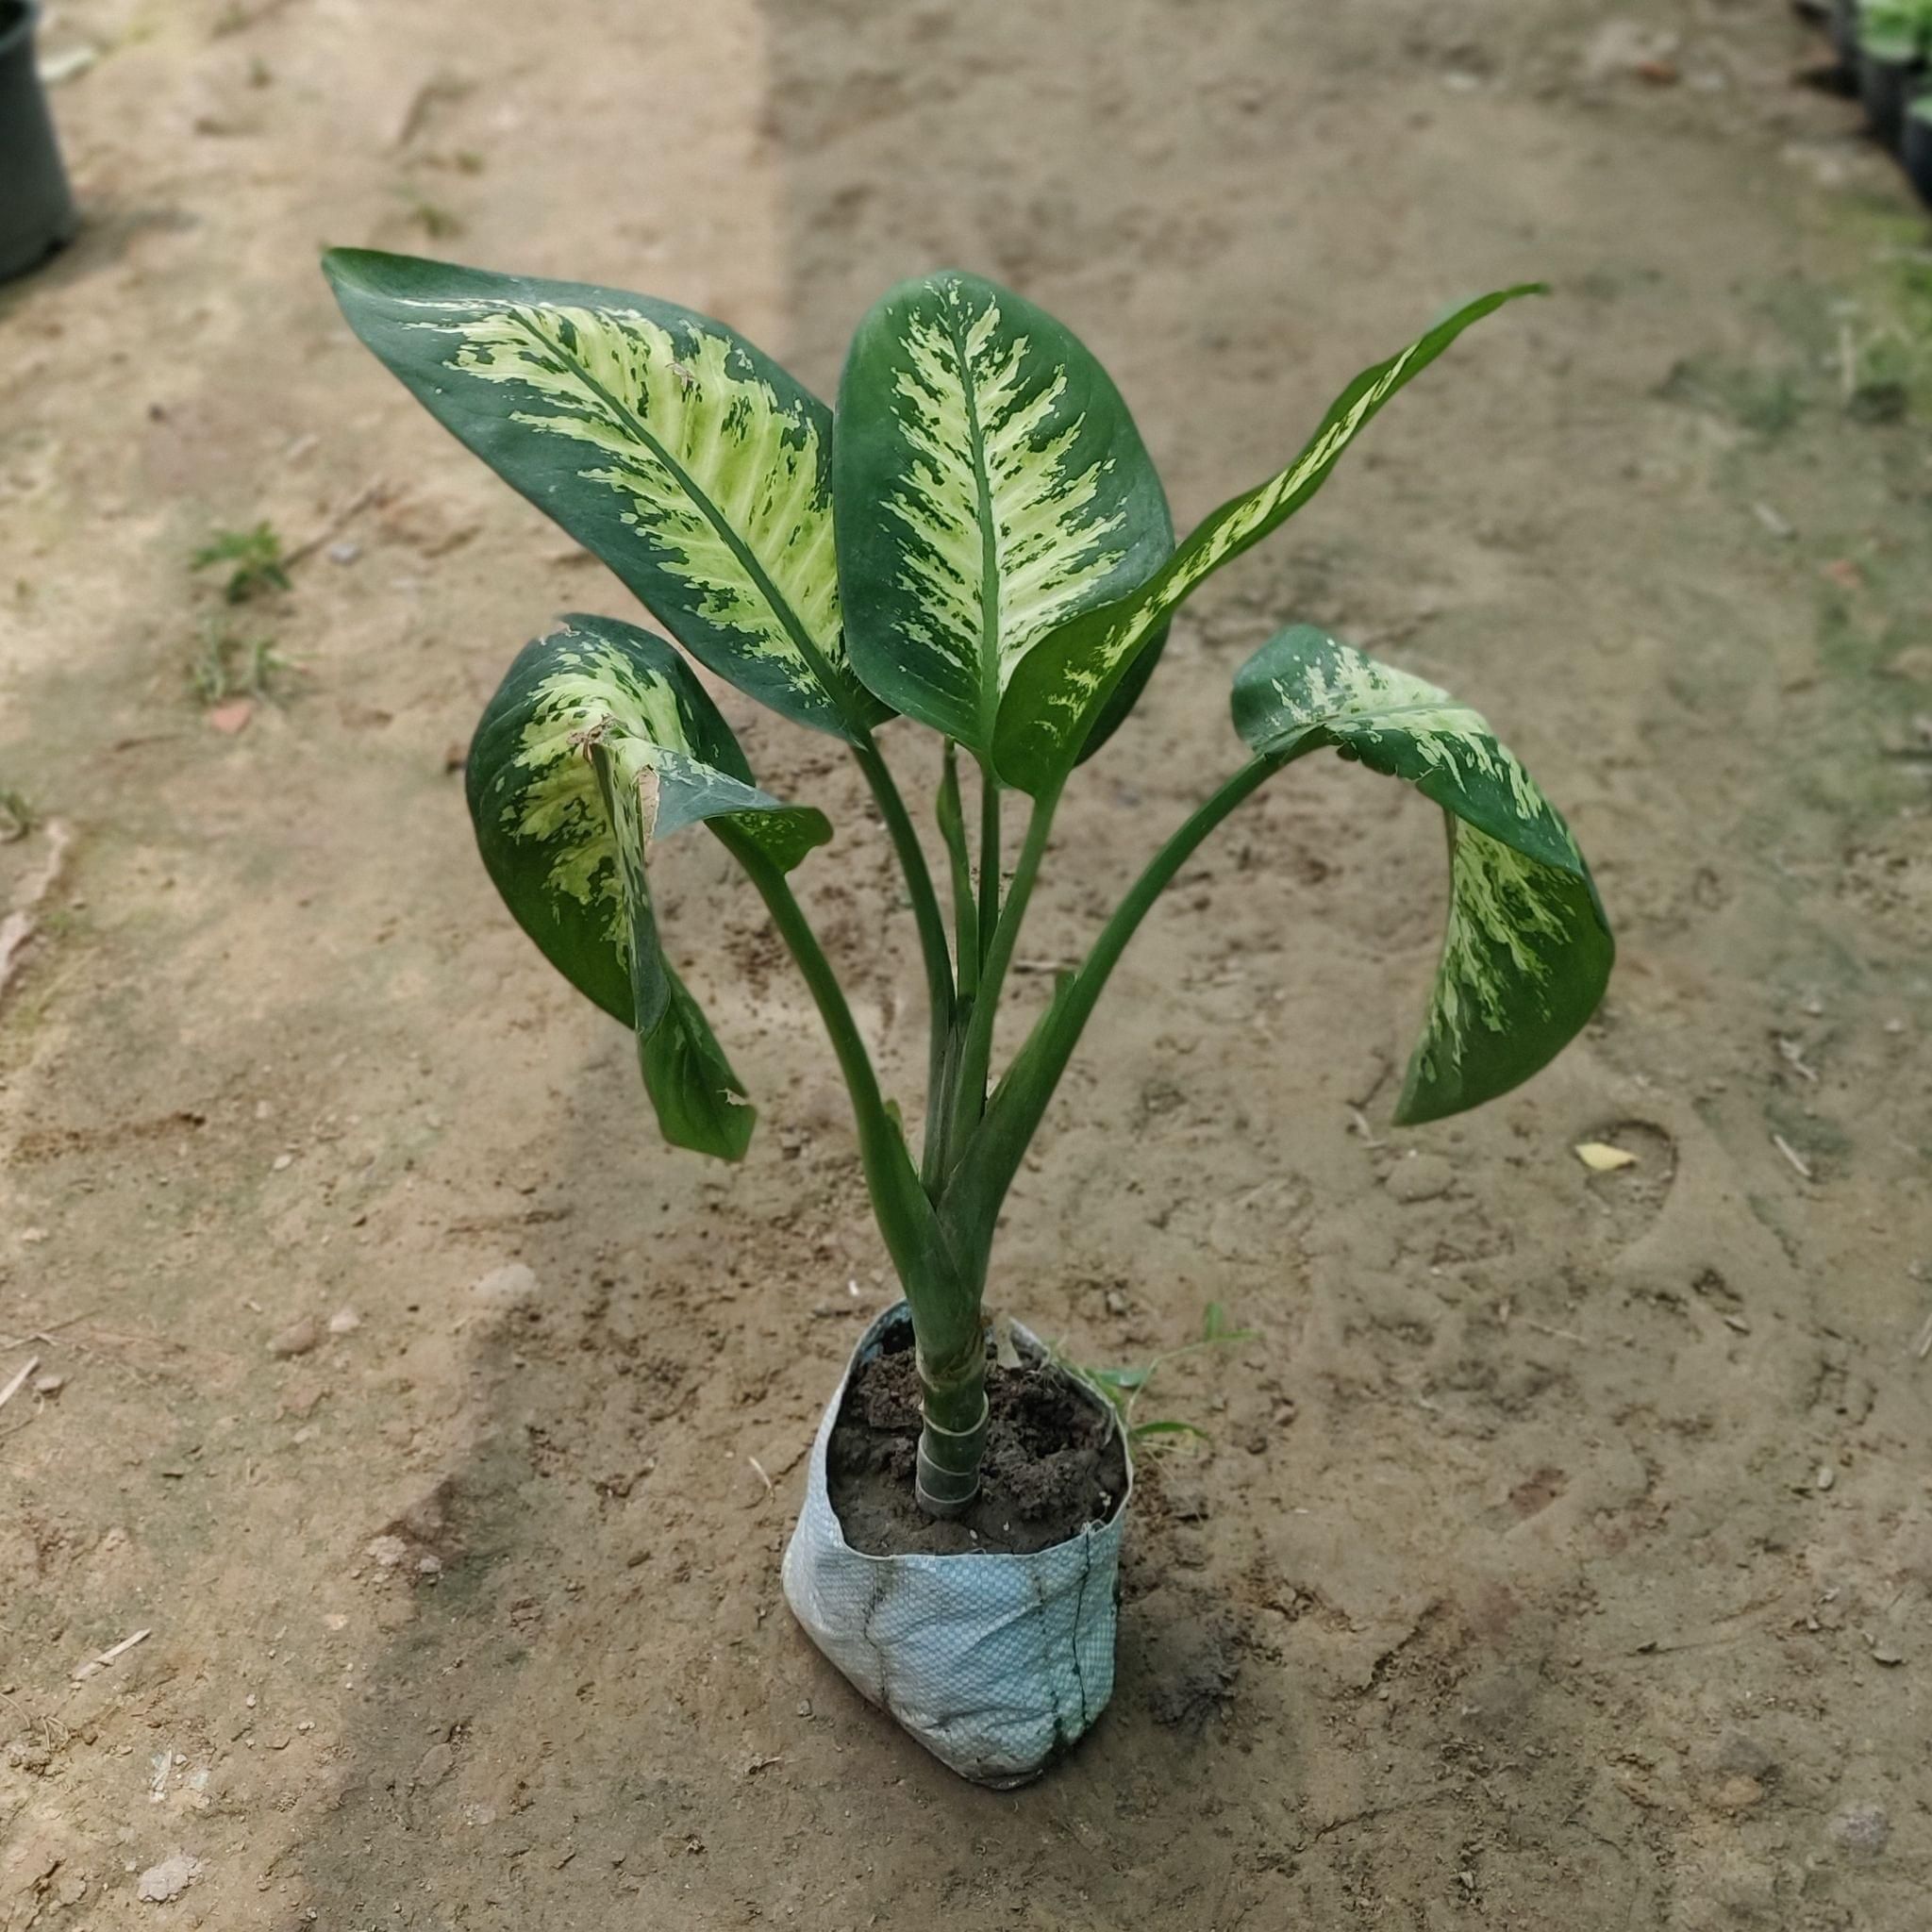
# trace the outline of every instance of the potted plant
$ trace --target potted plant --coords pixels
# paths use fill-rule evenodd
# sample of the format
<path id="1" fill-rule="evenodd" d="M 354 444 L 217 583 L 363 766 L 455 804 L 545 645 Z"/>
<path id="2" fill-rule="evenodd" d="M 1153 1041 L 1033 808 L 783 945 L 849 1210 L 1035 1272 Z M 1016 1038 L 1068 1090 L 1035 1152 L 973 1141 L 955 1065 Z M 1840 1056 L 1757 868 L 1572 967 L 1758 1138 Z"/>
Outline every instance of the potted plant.
<path id="1" fill-rule="evenodd" d="M 77 218 L 35 58 L 34 42 L 39 9 L 32 0 L 0 0 L 0 281 L 26 272 L 74 237 Z"/>
<path id="2" fill-rule="evenodd" d="M 1919 193 L 1928 206 L 1932 208 L 1932 87 L 1920 92 L 1906 115 L 1900 151 L 1903 164 Z"/>
<path id="3" fill-rule="evenodd" d="M 1932 0 L 1860 0 L 1858 32 L 1860 97 L 1875 135 L 1886 146 L 1897 148 L 1901 141 L 1907 108 L 1927 52 L 1932 49 Z"/>
<path id="4" fill-rule="evenodd" d="M 788 875 L 833 833 L 821 811 L 765 792 L 691 667 L 669 641 L 614 619 L 575 615 L 522 651 L 486 709 L 468 758 L 468 797 L 484 862 L 514 916 L 574 985 L 636 1032 L 644 1087 L 672 1142 L 731 1160 L 745 1154 L 756 1113 L 697 1003 L 666 957 L 650 891 L 655 841 L 701 821 L 744 871 L 806 979 L 849 1091 L 869 1199 L 905 1298 L 869 1329 L 824 1416 L 783 1574 L 788 1601 L 839 1668 L 958 1771 L 990 1783 L 1020 1782 L 1091 1724 L 1112 1686 L 1116 1568 L 1132 1473 L 1107 1391 L 1055 1362 L 1017 1323 L 989 1321 L 985 1294 L 999 1209 L 1111 973 L 1149 908 L 1209 833 L 1275 773 L 1322 748 L 1413 785 L 1442 808 L 1449 843 L 1448 934 L 1397 1118 L 1424 1124 L 1498 1095 L 1541 1067 L 1590 1018 L 1608 978 L 1613 946 L 1590 874 L 1563 821 L 1477 713 L 1427 683 L 1303 625 L 1276 635 L 1236 675 L 1232 720 L 1246 755 L 1159 847 L 994 1080 L 996 1028 L 1063 789 L 1129 709 L 1185 597 L 1304 505 L 1386 400 L 1519 288 L 1472 302 L 1349 384 L 1292 463 L 1212 513 L 1176 548 L 1162 490 L 1123 399 L 1091 354 L 1053 317 L 991 282 L 948 272 L 894 289 L 860 323 L 833 412 L 727 326 L 655 298 L 361 251 L 332 251 L 325 266 L 353 328 L 441 423 L 607 563 L 697 662 L 792 721 L 841 741 L 863 774 L 898 858 L 921 944 L 931 1028 L 921 1129 L 883 1092 L 851 1008 Z M 896 715 L 941 736 L 933 866 L 876 736 Z M 1008 874 L 1000 807 L 1008 791 L 1029 801 L 1024 839 Z"/>

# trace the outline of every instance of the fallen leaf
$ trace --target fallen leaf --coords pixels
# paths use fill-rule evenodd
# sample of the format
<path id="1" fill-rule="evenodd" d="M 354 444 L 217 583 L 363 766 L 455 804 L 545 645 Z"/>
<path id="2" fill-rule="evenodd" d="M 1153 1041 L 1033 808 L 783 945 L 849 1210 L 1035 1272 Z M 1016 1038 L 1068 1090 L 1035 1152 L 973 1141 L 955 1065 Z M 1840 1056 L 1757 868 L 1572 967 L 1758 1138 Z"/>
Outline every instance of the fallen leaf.
<path id="1" fill-rule="evenodd" d="M 1586 1167 L 1596 1173 L 1613 1172 L 1636 1163 L 1639 1157 L 1630 1152 L 1601 1141 L 1586 1141 L 1575 1145 L 1574 1151 Z"/>

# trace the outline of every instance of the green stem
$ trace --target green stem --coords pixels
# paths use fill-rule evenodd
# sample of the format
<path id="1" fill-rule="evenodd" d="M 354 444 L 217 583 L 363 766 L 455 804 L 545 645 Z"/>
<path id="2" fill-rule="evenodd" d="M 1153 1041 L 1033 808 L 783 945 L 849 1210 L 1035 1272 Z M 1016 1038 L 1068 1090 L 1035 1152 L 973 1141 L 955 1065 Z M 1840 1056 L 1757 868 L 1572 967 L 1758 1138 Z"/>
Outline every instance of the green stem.
<path id="1" fill-rule="evenodd" d="M 983 1115 L 999 1000 L 1047 844 L 1064 780 L 1060 780 L 1036 796 L 1011 885 L 997 917 L 956 1072 L 949 1144 L 957 1154 Z"/>
<path id="2" fill-rule="evenodd" d="M 912 1168 L 903 1136 L 886 1108 L 872 1063 L 839 982 L 781 870 L 759 846 L 726 820 L 713 820 L 712 828 L 745 871 L 766 905 L 780 934 L 798 965 L 825 1026 L 853 1104 L 862 1164 L 875 1217 L 902 1282 L 929 1270 L 935 1246 L 931 1208 Z"/>
<path id="3" fill-rule="evenodd" d="M 940 1080 L 928 1093 L 921 1177 L 929 1193 L 936 1193 L 950 1165 L 950 1141 L 955 1089 L 965 1022 L 970 1015 L 977 988 L 981 962 L 979 931 L 958 779 L 956 742 L 949 738 L 944 742 L 942 774 L 935 804 L 936 819 L 948 857 L 953 900 L 955 942 L 958 971 L 958 994 L 942 1042 Z"/>
<path id="4" fill-rule="evenodd" d="M 1077 972 L 1066 978 L 986 1108 L 984 1121 L 970 1141 L 959 1138 L 956 1178 L 942 1202 L 941 1224 L 953 1244 L 965 1256 L 984 1255 L 1002 1202 L 1110 974 L 1151 906 L 1208 835 L 1270 776 L 1296 755 L 1257 758 L 1233 774 L 1169 838 L 1112 914 Z"/>
<path id="5" fill-rule="evenodd" d="M 944 925 L 924 852 L 894 779 L 869 730 L 853 741 L 853 754 L 865 776 L 886 825 L 907 884 L 920 941 L 928 991 L 929 1037 L 925 1143 L 930 1148 L 941 1125 L 940 1096 L 943 1088 L 948 1038 L 954 1023 L 954 981 Z"/>
<path id="6" fill-rule="evenodd" d="M 987 759 L 980 760 L 981 786 L 981 808 L 977 927 L 982 948 L 990 947 L 1000 917 L 1001 885 L 1001 788 Z"/>
<path id="7" fill-rule="evenodd" d="M 936 817 L 948 856 L 953 900 L 958 994 L 963 1001 L 976 992 L 981 960 L 978 918 L 974 901 L 958 773 L 957 745 L 952 739 L 944 741 L 942 777 L 936 803 Z"/>

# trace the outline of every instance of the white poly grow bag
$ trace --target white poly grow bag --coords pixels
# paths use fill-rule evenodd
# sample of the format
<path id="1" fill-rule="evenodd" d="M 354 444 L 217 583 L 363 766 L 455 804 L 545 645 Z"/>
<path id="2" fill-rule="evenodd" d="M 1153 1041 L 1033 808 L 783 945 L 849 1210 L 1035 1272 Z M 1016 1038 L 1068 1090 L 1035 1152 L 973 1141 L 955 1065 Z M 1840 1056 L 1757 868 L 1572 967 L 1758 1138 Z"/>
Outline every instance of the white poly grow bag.
<path id="1" fill-rule="evenodd" d="M 804 1504 L 783 1561 L 784 1595 L 807 1634 L 864 1696 L 885 1708 L 924 1746 L 962 1776 L 998 1788 L 1024 1783 L 1082 1735 L 1104 1710 L 1113 1686 L 1120 1549 L 1133 1481 L 1129 1457 L 1125 1490 L 1109 1519 L 1040 1553 L 870 1556 L 848 1545 L 827 1492 L 828 1445 L 851 1374 L 910 1313 L 903 1301 L 877 1318 L 859 1341 L 824 1414 L 810 1454 Z M 1015 1323 L 1015 1342 L 1036 1360 L 1047 1354 L 1038 1339 Z M 1075 1387 L 1113 1422 L 1111 1407 L 1076 1381 Z"/>

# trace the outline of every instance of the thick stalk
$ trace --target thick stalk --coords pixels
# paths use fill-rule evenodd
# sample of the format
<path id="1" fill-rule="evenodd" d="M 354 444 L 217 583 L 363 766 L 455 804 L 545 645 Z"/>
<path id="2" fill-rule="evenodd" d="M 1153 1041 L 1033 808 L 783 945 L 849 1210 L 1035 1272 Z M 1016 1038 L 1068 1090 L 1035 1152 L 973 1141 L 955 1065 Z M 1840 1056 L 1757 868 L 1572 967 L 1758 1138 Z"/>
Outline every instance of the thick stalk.
<path id="1" fill-rule="evenodd" d="M 1077 972 L 1066 978 L 986 1108 L 985 1118 L 970 1142 L 960 1140 L 955 1178 L 941 1203 L 941 1224 L 950 1246 L 967 1269 L 984 1271 L 995 1221 L 1009 1186 L 1109 976 L 1151 906 L 1208 835 L 1289 758 L 1257 758 L 1232 775 L 1169 838 L 1114 911 Z"/>
<path id="2" fill-rule="evenodd" d="M 916 1456 L 916 1500 L 926 1514 L 946 1518 L 962 1513 L 976 1496 L 990 1418 L 985 1389 L 986 1353 L 979 1289 L 974 1289 L 968 1319 L 920 1322 L 921 1305 L 908 1283 L 908 1298 L 912 1307 L 922 1394 L 922 1429 Z"/>
<path id="3" fill-rule="evenodd" d="M 1062 785 L 1058 783 L 1035 797 L 1024 841 L 1010 887 L 1001 907 L 983 967 L 977 996 L 968 1022 L 956 1075 L 950 1131 L 951 1147 L 956 1157 L 984 1111 L 998 1005 L 1006 973 L 1009 967 L 1047 844 Z"/>
<path id="4" fill-rule="evenodd" d="M 948 1038 L 954 1023 L 954 981 L 943 920 L 923 846 L 891 774 L 870 731 L 853 741 L 853 752 L 881 813 L 906 881 L 917 927 L 928 989 L 929 1037 L 925 1143 L 930 1148 L 940 1128 L 939 1097 L 942 1090 Z"/>

